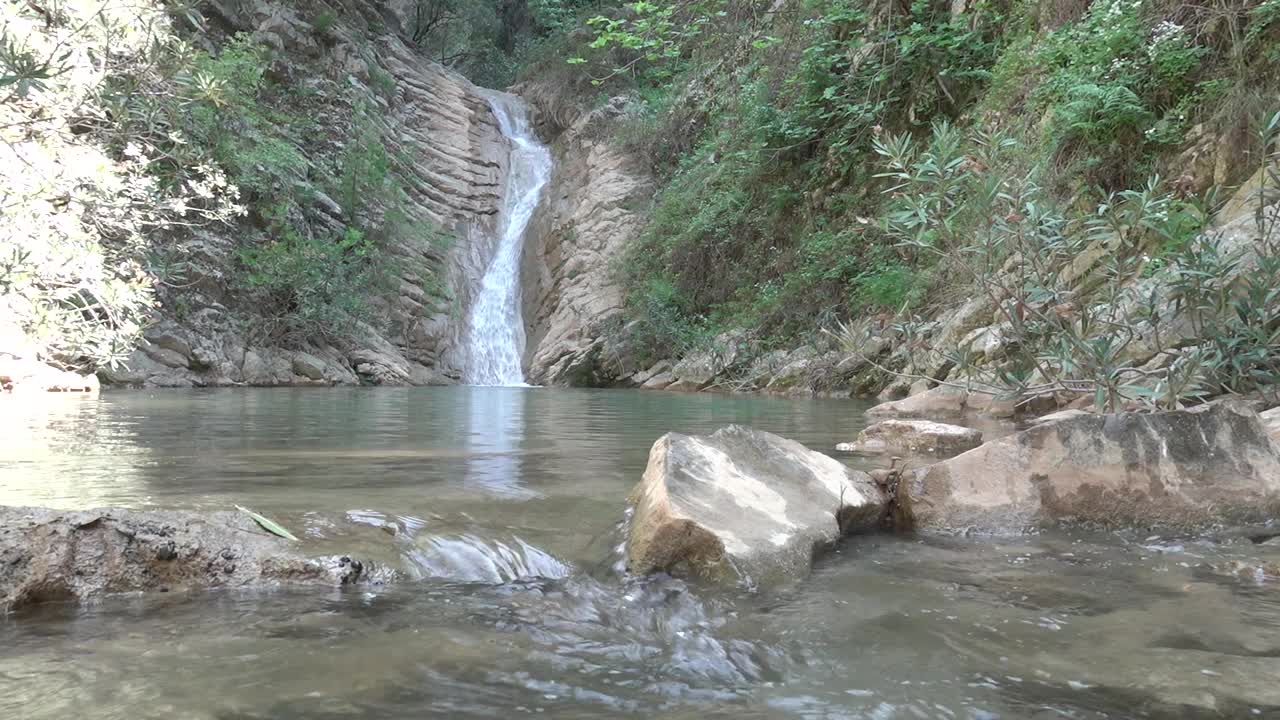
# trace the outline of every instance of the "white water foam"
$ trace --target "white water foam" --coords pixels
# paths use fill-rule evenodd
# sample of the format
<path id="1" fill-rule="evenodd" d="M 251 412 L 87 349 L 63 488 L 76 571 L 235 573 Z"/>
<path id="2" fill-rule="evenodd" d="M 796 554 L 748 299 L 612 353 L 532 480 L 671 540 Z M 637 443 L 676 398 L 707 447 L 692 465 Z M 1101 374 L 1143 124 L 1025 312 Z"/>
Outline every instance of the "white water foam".
<path id="1" fill-rule="evenodd" d="M 527 109 L 521 100 L 509 94 L 492 92 L 488 99 L 502 132 L 511 142 L 509 169 L 499 223 L 499 242 L 494 256 L 482 279 L 469 315 L 465 346 L 467 357 L 464 379 L 468 384 L 508 386 L 525 384 L 522 366 L 525 338 L 520 302 L 519 271 L 525 231 L 551 174 L 552 162 L 548 149 L 537 141 L 529 125 Z"/>

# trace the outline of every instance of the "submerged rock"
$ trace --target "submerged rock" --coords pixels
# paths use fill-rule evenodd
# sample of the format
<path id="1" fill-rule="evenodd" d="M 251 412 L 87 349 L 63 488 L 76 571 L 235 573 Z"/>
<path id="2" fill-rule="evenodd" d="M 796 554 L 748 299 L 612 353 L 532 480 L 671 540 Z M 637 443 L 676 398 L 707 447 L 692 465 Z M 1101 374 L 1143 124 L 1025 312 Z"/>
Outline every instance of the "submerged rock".
<path id="1" fill-rule="evenodd" d="M 920 451 L 947 454 L 957 454 L 981 446 L 983 436 L 981 430 L 923 420 L 887 420 L 875 424 L 863 430 L 855 442 L 839 444 L 836 449 L 847 452 L 882 452 L 890 450 Z"/>
<path id="2" fill-rule="evenodd" d="M 916 528 L 930 530 L 1008 532 L 1072 521 L 1117 526 L 1192 528 L 1222 522 L 1256 522 L 1280 511 L 1280 448 L 1267 434 L 1257 415 L 1247 408 L 1227 403 L 1190 410 L 1145 414 L 1067 416 L 988 443 L 956 457 L 912 472 L 903 483 Z"/>
<path id="3" fill-rule="evenodd" d="M 160 592 L 287 583 L 340 586 L 373 578 L 373 565 L 345 556 L 307 558 L 296 551 L 291 543 L 265 531 L 243 512 L 136 511 L 113 509 L 67 512 L 42 508 L 0 507 L 0 612 L 46 601 L 85 600 L 107 593 L 153 591 Z"/>
<path id="4" fill-rule="evenodd" d="M 712 578 L 739 576 L 757 582 L 787 579 L 808 573 L 815 553 L 848 533 L 876 527 L 887 504 L 869 477 L 796 442 L 741 426 L 728 426 L 706 437 L 667 433 L 653 445 L 645 475 L 629 498 L 635 510 L 627 542 L 628 571 L 641 574 L 685 568 L 692 574 Z"/>

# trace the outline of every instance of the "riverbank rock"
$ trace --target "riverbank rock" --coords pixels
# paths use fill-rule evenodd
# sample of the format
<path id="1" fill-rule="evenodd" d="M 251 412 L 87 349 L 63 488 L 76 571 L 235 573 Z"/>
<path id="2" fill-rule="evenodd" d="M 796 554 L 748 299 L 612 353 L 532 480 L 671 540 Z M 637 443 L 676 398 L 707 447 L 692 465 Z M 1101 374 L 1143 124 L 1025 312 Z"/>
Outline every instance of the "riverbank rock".
<path id="1" fill-rule="evenodd" d="M 884 402 L 867 410 L 868 416 L 879 417 L 922 418 L 957 417 L 970 413 L 995 417 L 1012 417 L 1017 411 L 1015 400 L 1002 398 L 991 392 L 971 392 L 962 388 L 942 385 L 901 399 Z"/>
<path id="2" fill-rule="evenodd" d="M 781 580 L 807 574 L 815 553 L 850 532 L 877 527 L 886 503 L 869 477 L 796 442 L 741 426 L 728 426 L 708 436 L 664 435 L 652 447 L 645 474 L 629 499 L 634 508 L 627 541 L 627 570 L 640 574 L 683 569 L 696 576 L 731 579 L 735 574 L 754 583 Z"/>
<path id="3" fill-rule="evenodd" d="M 1259 416 L 1268 432 L 1277 443 L 1280 443 L 1280 407 L 1276 407 L 1261 413 Z"/>
<path id="4" fill-rule="evenodd" d="M 981 446 L 983 434 L 980 430 L 924 420 L 885 420 L 863 430 L 855 442 L 838 444 L 837 449 L 846 452 L 874 453 L 895 450 L 948 454 L 957 454 Z"/>
<path id="5" fill-rule="evenodd" d="M 295 544 L 268 533 L 240 511 L 204 513 L 110 509 L 70 512 L 40 508 L 0 507 L 0 612 L 46 601 L 85 600 L 109 593 L 152 591 L 160 592 L 280 584 L 345 585 L 376 577 L 372 564 L 343 556 L 307 558 L 299 553 Z"/>
<path id="6" fill-rule="evenodd" d="M 1221 522 L 1255 522 L 1280 512 L 1280 447 L 1269 437 L 1257 415 L 1242 405 L 1221 404 L 1189 410 L 1149 414 L 1086 415 L 1068 416 L 992 442 L 948 460 L 916 470 L 904 480 L 906 498 L 918 529 L 947 531 L 1014 532 L 1057 523 L 1084 522 L 1115 526 L 1194 528 Z"/>

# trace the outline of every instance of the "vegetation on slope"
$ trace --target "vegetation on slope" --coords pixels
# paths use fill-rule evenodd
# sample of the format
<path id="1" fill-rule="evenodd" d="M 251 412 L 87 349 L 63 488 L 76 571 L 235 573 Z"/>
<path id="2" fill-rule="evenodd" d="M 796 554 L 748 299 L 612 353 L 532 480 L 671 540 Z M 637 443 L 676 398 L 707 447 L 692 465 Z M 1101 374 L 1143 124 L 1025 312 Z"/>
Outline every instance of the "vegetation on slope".
<path id="1" fill-rule="evenodd" d="M 850 346 L 894 323 L 901 337 L 970 298 L 986 297 L 1004 335 L 1001 362 L 981 370 L 963 356 L 938 362 L 943 378 L 997 382 L 1001 387 L 1097 389 L 1102 404 L 1138 394 L 1168 402 L 1223 391 L 1243 391 L 1280 382 L 1280 303 L 1275 295 L 1276 249 L 1271 224 L 1260 214 L 1251 259 L 1202 234 L 1215 206 L 1215 189 L 1237 185 L 1259 171 L 1274 144 L 1280 61 L 1280 5 L 1275 0 L 1180 4 L 1148 0 L 961 2 L 838 0 L 763 3 L 743 0 L 639 1 L 605 9 L 567 40 L 585 92 L 633 97 L 618 136 L 649 159 L 662 182 L 648 229 L 619 265 L 642 343 L 655 358 L 705 346 L 735 327 L 753 331 L 756 351 L 791 346 L 843 323 Z M 1161 337 L 1160 323 L 1180 330 Z"/>
<path id="2" fill-rule="evenodd" d="M 226 282 L 228 302 L 253 310 L 249 336 L 287 344 L 307 338 L 341 336 L 359 323 L 379 323 L 369 306 L 387 280 L 377 259 L 391 240 L 421 233 L 433 245 L 445 241 L 434 229 L 404 224 L 396 158 L 368 91 L 319 75 L 298 83 L 289 76 L 288 54 L 248 35 L 233 35 L 204 19 L 199 4 L 113 0 L 59 0 L 39 3 L 4 3 L 0 10 L 0 120 L 3 200 L 0 220 L 0 307 L 34 340 L 43 359 L 69 367 L 89 369 L 121 362 L 135 347 L 161 300 L 182 320 L 186 288 L 211 272 Z M 321 44 L 332 38 L 335 11 L 324 3 L 308 5 L 312 30 Z M 364 41 L 376 93 L 393 94 L 396 82 L 375 63 L 367 32 Z M 198 267 L 222 258 L 208 246 L 230 241 L 233 267 Z"/>

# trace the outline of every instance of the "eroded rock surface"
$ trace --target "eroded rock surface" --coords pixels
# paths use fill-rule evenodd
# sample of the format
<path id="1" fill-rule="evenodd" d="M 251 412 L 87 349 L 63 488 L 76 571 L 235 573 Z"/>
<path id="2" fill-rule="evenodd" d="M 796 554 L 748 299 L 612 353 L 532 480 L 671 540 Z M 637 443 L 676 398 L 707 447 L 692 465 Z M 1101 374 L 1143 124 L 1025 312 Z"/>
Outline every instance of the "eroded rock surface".
<path id="1" fill-rule="evenodd" d="M 305 557 L 296 548 L 296 544 L 266 532 L 243 512 L 136 511 L 113 509 L 68 512 L 42 508 L 0 507 L 0 612 L 46 601 L 86 600 L 107 593 L 157 591 L 161 592 L 288 583 L 336 586 L 385 578 L 384 571 L 348 556 Z"/>
<path id="2" fill-rule="evenodd" d="M 886 503 L 869 477 L 796 442 L 741 426 L 728 426 L 706 437 L 667 433 L 653 445 L 645 474 L 629 499 L 634 507 L 627 543 L 628 571 L 641 574 L 687 568 L 691 574 L 713 578 L 741 577 L 760 583 L 800 577 L 809 571 L 814 554 L 847 533 L 877 527 Z"/>
<path id="3" fill-rule="evenodd" d="M 567 100 L 537 85 L 516 89 L 528 93 L 539 131 L 549 143 L 557 167 L 526 233 L 521 279 L 526 336 L 526 369 L 530 383 L 564 385 L 610 385 L 641 368 L 629 367 L 631 352 L 611 347 L 606 332 L 623 310 L 623 294 L 612 265 L 646 222 L 638 210 L 652 191 L 652 181 L 635 160 L 606 140 L 598 126 L 622 110 L 616 102 L 596 112 L 579 115 L 566 110 Z"/>
<path id="4" fill-rule="evenodd" d="M 838 445 L 836 449 L 847 452 L 860 452 L 869 453 L 896 450 L 948 454 L 957 454 L 978 447 L 982 442 L 983 433 L 976 429 L 924 420 L 887 420 L 875 424 L 863 430 L 855 442 Z"/>
<path id="5" fill-rule="evenodd" d="M 403 227 L 414 230 L 388 234 L 379 261 L 386 270 L 386 286 L 365 299 L 378 326 L 359 324 L 330 338 L 276 340 L 267 331 L 274 321 L 258 316 L 262 309 L 242 306 L 237 295 L 234 273 L 238 249 L 263 234 L 249 221 L 228 229 L 199 230 L 183 243 L 190 269 L 181 290 L 162 296 L 161 321 L 147 331 L 147 340 L 122 367 L 103 370 L 99 376 L 108 384 L 157 387 L 367 384 L 416 385 L 455 383 L 460 376 L 459 335 L 475 288 L 497 245 L 493 222 L 500 204 L 508 145 L 482 92 L 460 75 L 431 61 L 395 33 L 391 17 L 370 4 L 345 7 L 342 22 L 327 33 L 318 33 L 296 3 L 255 0 L 248 2 L 210 1 L 207 15 L 227 32 L 244 33 L 276 49 L 270 73 L 315 98 L 316 123 L 337 129 L 351 125 L 352 103 L 366 104 L 389 148 L 405 160 L 390 167 L 402 192 Z M 335 233 L 351 222 L 343 207 L 316 186 L 314 207 L 304 208 L 308 224 Z M 302 150 L 312 162 L 341 151 L 341 139 Z"/>
<path id="6" fill-rule="evenodd" d="M 1041 424 L 1020 433 L 995 440 L 956 457 L 912 472 L 904 482 L 916 527 L 924 530 L 1010 532 L 1065 522 L 1087 522 L 1110 526 L 1194 528 L 1221 522 L 1256 522 L 1280 512 L 1280 448 L 1268 435 L 1256 413 L 1241 405 L 1220 404 L 1191 410 L 1149 414 L 1079 415 Z"/>

